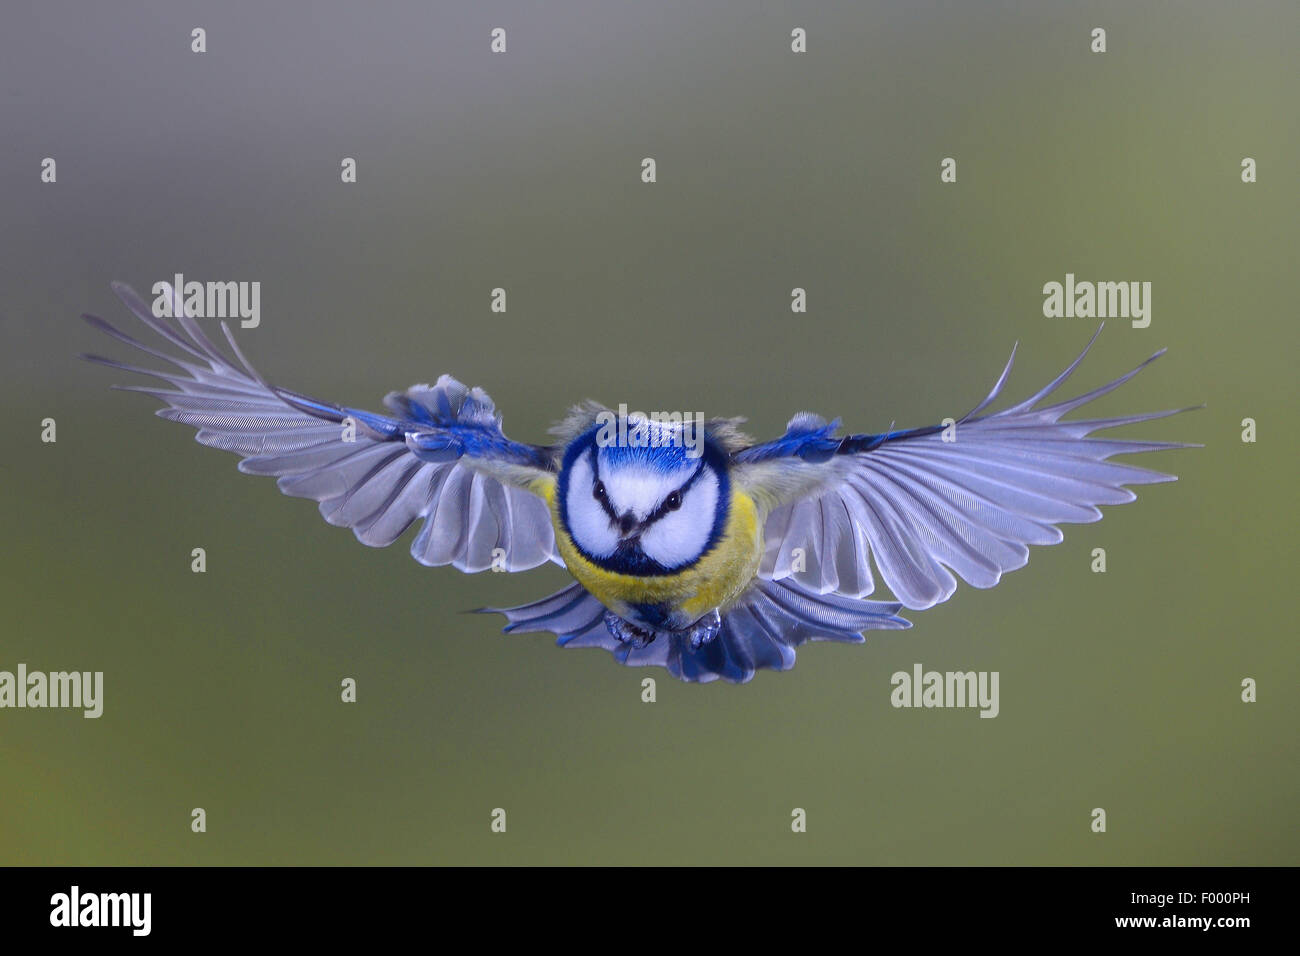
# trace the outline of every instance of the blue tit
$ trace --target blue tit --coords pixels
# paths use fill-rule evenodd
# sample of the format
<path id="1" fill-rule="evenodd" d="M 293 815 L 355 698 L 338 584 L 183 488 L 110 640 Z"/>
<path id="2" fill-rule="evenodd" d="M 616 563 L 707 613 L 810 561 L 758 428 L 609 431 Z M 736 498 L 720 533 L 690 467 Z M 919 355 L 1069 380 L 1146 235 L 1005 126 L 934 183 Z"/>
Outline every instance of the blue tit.
<path id="1" fill-rule="evenodd" d="M 985 415 L 1006 384 L 1016 350 L 987 397 L 961 419 L 927 427 L 840 436 L 839 423 L 805 412 L 793 416 L 780 438 L 756 443 L 739 432 L 740 419 L 634 418 L 590 402 L 572 408 L 544 446 L 510 440 L 488 394 L 447 377 L 385 396 L 386 415 L 327 403 L 268 383 L 248 363 L 226 325 L 229 358 L 182 308 L 161 319 L 127 286 L 113 285 L 121 300 L 171 351 L 159 350 L 90 315 L 87 322 L 167 366 L 141 367 L 90 354 L 88 360 L 155 378 L 170 385 L 129 386 L 164 401 L 158 415 L 196 428 L 198 442 L 236 453 L 244 473 L 274 476 L 283 494 L 316 500 L 326 522 L 351 529 L 366 546 L 386 547 L 419 521 L 410 554 L 424 565 L 521 571 L 554 561 L 576 579 L 568 587 L 535 603 L 504 609 L 508 632 L 552 632 L 563 647 L 602 647 L 625 665 L 662 667 L 681 680 L 748 682 L 758 669 L 788 670 L 804 641 L 862 642 L 864 630 L 910 628 L 900 609 L 926 609 L 953 596 L 958 578 L 985 589 L 1028 561 L 1028 546 L 1061 542 L 1060 524 L 1099 521 L 1098 506 L 1135 500 L 1129 486 L 1176 480 L 1169 475 L 1110 460 L 1113 456 L 1190 446 L 1178 443 L 1091 437 L 1097 431 L 1166 417 L 1188 409 L 1065 422 L 1064 416 L 1121 386 L 1161 353 L 1108 384 L 1069 400 L 1043 404 L 1075 370 L 1094 341 L 1060 375 L 1029 399 Z M 869 601 L 878 577 L 894 599 Z"/>

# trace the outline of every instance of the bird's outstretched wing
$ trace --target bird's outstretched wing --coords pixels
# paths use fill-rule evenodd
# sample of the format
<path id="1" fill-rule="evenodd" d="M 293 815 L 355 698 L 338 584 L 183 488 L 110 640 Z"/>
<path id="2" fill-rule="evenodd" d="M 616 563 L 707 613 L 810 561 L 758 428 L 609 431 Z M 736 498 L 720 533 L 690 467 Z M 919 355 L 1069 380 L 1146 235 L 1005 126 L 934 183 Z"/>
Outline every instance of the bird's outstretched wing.
<path id="1" fill-rule="evenodd" d="M 230 360 L 176 301 L 172 318 L 158 318 L 131 288 L 117 282 L 112 287 L 129 309 L 181 355 L 154 349 L 94 315 L 82 318 L 111 336 L 172 367 L 144 368 L 96 355 L 83 355 L 89 361 L 162 379 L 173 387 L 117 386 L 151 395 L 168 403 L 156 414 L 198 428 L 197 441 L 241 455 L 241 472 L 278 477 L 278 487 L 287 495 L 315 499 L 327 522 L 352 529 L 360 542 L 375 547 L 390 545 L 417 520 L 425 522 L 410 547 L 413 558 L 426 565 L 448 565 L 473 573 L 495 566 L 518 572 L 558 558 L 547 504 L 536 493 L 550 481 L 556 466 L 554 449 L 514 442 L 504 436 L 492 400 L 480 389 L 468 389 L 450 376 L 385 397 L 388 416 L 321 402 L 267 383 L 246 361 L 224 323 L 222 327 L 239 364 Z"/>
<path id="2" fill-rule="evenodd" d="M 1092 438 L 1093 431 L 1176 415 L 1181 409 L 1102 419 L 1062 421 L 1064 415 L 1121 386 L 1162 353 L 1163 349 L 1118 379 L 1071 400 L 1040 406 L 1075 370 L 1096 339 L 1096 333 L 1080 355 L 1057 378 L 1029 399 L 993 414 L 977 417 L 1000 393 L 1012 368 L 1015 352 L 985 401 L 956 423 L 870 435 L 834 436 L 839 424 L 804 412 L 791 420 L 783 437 L 735 453 L 735 478 L 766 508 L 765 552 L 758 576 L 775 581 L 790 577 L 809 589 L 858 597 L 872 593 L 875 586 L 868 555 L 872 555 L 882 580 L 905 607 L 923 609 L 950 598 L 956 587 L 955 574 L 976 587 L 987 588 L 1027 562 L 1029 545 L 1055 544 L 1063 539 L 1057 524 L 1094 522 L 1102 516 L 1097 506 L 1132 501 L 1136 496 L 1127 486 L 1176 480 L 1173 476 L 1108 460 L 1115 455 L 1190 446 L 1178 443 Z"/>

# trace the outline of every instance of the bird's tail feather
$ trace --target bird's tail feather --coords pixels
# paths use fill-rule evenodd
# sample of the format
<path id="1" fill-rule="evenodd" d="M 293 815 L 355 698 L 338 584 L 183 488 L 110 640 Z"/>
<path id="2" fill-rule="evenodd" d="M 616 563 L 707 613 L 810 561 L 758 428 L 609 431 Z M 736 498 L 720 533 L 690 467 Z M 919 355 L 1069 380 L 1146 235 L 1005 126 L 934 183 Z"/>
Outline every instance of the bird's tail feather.
<path id="1" fill-rule="evenodd" d="M 862 630 L 910 628 L 910 622 L 896 615 L 902 606 L 896 602 L 871 601 L 809 591 L 788 579 L 780 581 L 756 580 L 740 599 L 723 614 L 720 631 L 710 642 L 694 649 L 684 633 L 662 632 L 645 647 L 635 647 L 614 637 L 604 624 L 605 607 L 578 583 L 533 603 L 512 608 L 483 610 L 507 616 L 506 633 L 547 631 L 557 635 L 557 643 L 564 647 L 598 647 L 610 651 L 619 662 L 631 666 L 660 666 L 686 682 L 708 682 L 719 679 L 735 683 L 748 682 L 759 669 L 788 670 L 795 665 L 795 648 L 806 641 L 863 642 Z"/>

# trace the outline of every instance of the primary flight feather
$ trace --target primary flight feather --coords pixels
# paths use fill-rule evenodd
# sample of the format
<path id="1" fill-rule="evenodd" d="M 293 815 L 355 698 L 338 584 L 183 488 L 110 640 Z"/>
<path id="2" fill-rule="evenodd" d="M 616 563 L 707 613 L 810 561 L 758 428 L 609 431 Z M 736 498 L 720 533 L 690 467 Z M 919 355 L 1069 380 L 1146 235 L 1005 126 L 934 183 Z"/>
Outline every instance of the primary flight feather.
<path id="1" fill-rule="evenodd" d="M 113 284 L 124 304 L 170 348 L 160 351 L 92 315 L 83 318 L 109 335 L 168 366 L 149 368 L 88 354 L 91 361 L 157 378 L 171 387 L 123 386 L 164 400 L 158 415 L 196 427 L 199 442 L 239 454 L 244 473 L 275 476 L 284 494 L 316 500 L 327 522 L 350 528 L 364 545 L 387 546 L 420 521 L 410 552 L 418 562 L 476 572 L 495 567 L 520 572 L 551 561 L 566 567 L 576 582 L 536 603 L 501 610 L 509 631 L 550 631 L 564 647 L 603 647 L 624 664 L 661 666 L 685 681 L 748 681 L 759 668 L 790 669 L 798 645 L 808 640 L 862 641 L 863 630 L 910 628 L 899 610 L 928 608 L 951 597 L 958 578 L 985 589 L 1028 561 L 1028 545 L 1060 542 L 1059 524 L 1097 521 L 1100 505 L 1132 501 L 1130 486 L 1175 480 L 1173 476 L 1109 460 L 1116 455 L 1188 447 L 1181 443 L 1096 438 L 1094 431 L 1166 417 L 1186 409 L 1068 422 L 1064 416 L 1127 382 L 1163 350 L 1117 380 L 1072 399 L 1043 404 L 1077 367 L 1095 340 L 1053 381 L 1026 400 L 995 413 L 981 414 L 1002 393 L 1015 352 L 987 397 L 965 416 L 947 425 L 839 436 L 839 422 L 800 412 L 776 440 L 753 444 L 729 418 L 701 423 L 620 417 L 594 402 L 576 406 L 554 430 L 555 443 L 539 446 L 508 439 L 489 395 L 446 376 L 385 397 L 386 415 L 321 402 L 266 382 L 245 359 L 226 325 L 221 326 L 234 358 L 222 351 L 175 299 L 172 317 L 158 317 L 127 285 Z M 868 600 L 878 575 L 895 600 Z"/>

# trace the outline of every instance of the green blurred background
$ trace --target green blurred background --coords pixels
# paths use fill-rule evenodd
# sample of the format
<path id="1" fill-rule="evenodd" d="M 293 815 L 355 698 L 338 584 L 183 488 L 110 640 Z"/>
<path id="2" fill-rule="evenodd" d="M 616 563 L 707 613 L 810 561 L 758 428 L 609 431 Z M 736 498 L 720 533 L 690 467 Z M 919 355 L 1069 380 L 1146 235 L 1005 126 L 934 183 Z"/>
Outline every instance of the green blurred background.
<path id="1" fill-rule="evenodd" d="M 466 863 L 1291 864 L 1297 863 L 1295 472 L 1298 9 L 1294 3 L 744 3 L 350 4 L 51 3 L 6 11 L 0 38 L 0 210 L 2 456 L 0 668 L 104 670 L 105 713 L 0 710 L 0 864 Z M 840 416 L 856 431 L 933 422 L 978 401 L 1019 339 L 1011 399 L 1033 392 L 1077 354 L 1095 321 L 1043 318 L 1041 286 L 1065 278 L 1153 282 L 1152 326 L 1111 322 L 1072 387 L 1099 385 L 1166 345 L 1170 355 L 1096 409 L 1104 415 L 1206 402 L 1206 410 L 1125 432 L 1207 446 L 1145 457 L 1181 476 L 1043 550 L 991 592 L 971 590 L 862 646 L 805 647 L 794 670 L 741 685 L 682 686 L 662 672 L 618 668 L 603 651 L 558 651 L 545 635 L 501 636 L 498 620 L 462 611 L 535 599 L 565 583 L 561 570 L 470 577 L 413 563 L 404 544 L 372 551 L 179 427 L 152 417 L 153 400 L 107 389 L 130 378 L 75 361 L 76 352 L 117 350 L 75 316 L 129 317 L 107 289 L 113 278 L 147 289 L 173 274 L 262 282 L 262 325 L 239 341 L 272 381 L 335 401 L 375 408 L 384 392 L 448 372 L 490 389 L 513 437 L 534 441 L 576 399 L 749 417 L 752 433 L 769 436 L 800 408 Z M 1001 672 L 1001 716 L 891 708 L 889 676 L 913 666 Z M 358 159 L 359 182 L 339 183 L 341 157 Z M 809 313 L 790 314 L 792 287 L 808 289 Z M 1108 53 L 1088 52 L 1092 27 L 1107 28 Z M 958 183 L 939 183 L 941 158 L 958 160 Z M 359 702 L 339 703 L 342 677 L 358 680 Z M 1259 183 L 1240 183 L 1242 157 L 1258 160 Z M 509 31 L 505 56 L 487 49 L 494 26 Z M 208 833 L 190 833 L 190 808 L 207 809 Z M 192 27 L 207 28 L 208 53 L 189 52 Z M 508 289 L 508 313 L 488 311 L 494 286 Z M 789 52 L 794 26 L 807 28 L 809 53 Z M 639 182 L 642 157 L 658 160 L 658 183 Z M 1108 833 L 1089 832 L 1091 808 L 1107 809 Z M 44 156 L 57 158 L 58 184 L 38 180 Z M 1239 701 L 1243 677 L 1259 681 L 1259 703 Z M 190 573 L 191 548 L 207 549 L 208 573 Z M 1094 547 L 1108 550 L 1108 574 L 1089 572 Z M 494 807 L 508 810 L 508 833 L 489 832 Z M 791 808 L 807 810 L 808 833 L 791 833 Z M 57 419 L 57 444 L 39 442 L 44 417 Z M 643 677 L 657 678 L 657 703 L 640 702 Z M 1246 416 L 1258 420 L 1258 443 L 1239 441 Z"/>

